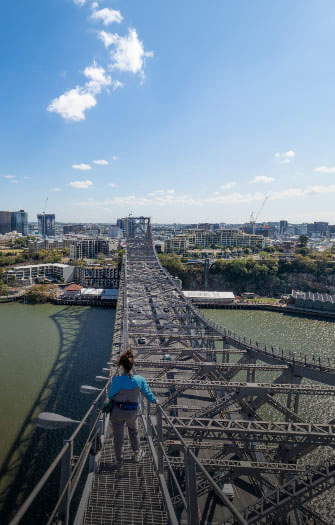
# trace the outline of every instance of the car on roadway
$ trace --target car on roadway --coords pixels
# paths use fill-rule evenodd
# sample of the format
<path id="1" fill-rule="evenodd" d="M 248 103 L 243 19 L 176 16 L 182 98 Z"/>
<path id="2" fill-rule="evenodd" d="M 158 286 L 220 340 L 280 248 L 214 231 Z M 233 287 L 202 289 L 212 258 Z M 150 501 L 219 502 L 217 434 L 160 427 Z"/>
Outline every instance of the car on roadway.
<path id="1" fill-rule="evenodd" d="M 138 340 L 138 344 L 144 345 L 145 343 L 146 345 L 146 339 L 144 337 L 140 337 Z"/>

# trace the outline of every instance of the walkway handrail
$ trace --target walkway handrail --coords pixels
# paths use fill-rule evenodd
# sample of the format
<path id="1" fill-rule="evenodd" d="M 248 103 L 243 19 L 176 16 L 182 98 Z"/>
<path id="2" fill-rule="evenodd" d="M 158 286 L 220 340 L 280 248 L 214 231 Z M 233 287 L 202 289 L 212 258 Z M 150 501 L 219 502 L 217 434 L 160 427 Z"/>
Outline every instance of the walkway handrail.
<path id="1" fill-rule="evenodd" d="M 223 492 L 195 455 L 169 417 L 161 405 L 158 405 L 156 412 L 157 418 L 155 422 L 152 417 L 147 418 L 147 424 L 156 429 L 155 430 L 157 441 L 157 450 L 158 464 L 162 470 L 164 457 L 171 472 L 168 456 L 164 452 L 163 444 L 162 421 L 163 416 L 178 438 L 182 445 L 185 458 L 191 459 L 191 465 L 188 465 L 188 461 L 185 461 L 185 469 L 186 479 L 189 475 L 188 469 L 194 465 L 195 468 L 200 470 L 216 494 L 233 515 L 236 522 L 242 525 L 248 525 L 247 522 L 229 499 Z M 191 508 L 191 501 L 195 502 L 197 499 L 195 483 L 189 482 L 187 491 L 188 501 L 186 508 L 185 506 L 186 500 L 182 494 L 180 494 L 181 490 L 175 476 L 173 480 L 181 497 L 183 505 L 188 514 L 189 523 L 198 523 L 197 508 Z M 147 428 L 148 435 L 151 436 L 151 428 Z M 150 404 L 148 401 L 148 415 L 150 412 Z"/>
<path id="2" fill-rule="evenodd" d="M 96 406 L 106 392 L 109 385 L 109 380 L 90 406 L 88 410 L 72 434 L 66 441 L 63 447 L 46 471 L 43 475 L 40 480 L 21 506 L 8 525 L 17 525 L 23 517 L 53 473 L 66 454 L 72 447 L 73 442 L 90 417 Z M 79 460 L 74 470 L 62 489 L 59 500 L 56 505 L 56 512 L 53 513 L 53 517 L 55 515 L 63 498 L 65 493 L 69 486 L 72 479 L 73 475 L 78 470 Z M 92 443 L 96 436 L 95 432 L 92 438 L 92 435 L 97 423 L 101 417 L 101 411 L 98 411 L 98 413 L 92 424 L 92 428 L 86 441 L 82 448 L 82 452 L 89 443 Z M 79 458 L 84 457 L 86 463 L 87 455 L 81 453 Z M 71 501 L 74 491 L 72 491 L 70 498 Z M 78 483 L 80 476 L 79 476 L 76 483 Z M 71 462 L 72 460 L 72 452 L 71 454 Z"/>
<path id="3" fill-rule="evenodd" d="M 244 344 L 247 349 L 252 350 L 256 350 L 260 353 L 267 353 L 267 348 L 266 345 L 251 341 L 249 345 L 246 344 L 246 338 L 243 336 L 239 336 L 215 322 L 205 317 L 202 313 L 189 299 L 182 295 L 185 302 L 191 309 L 194 315 L 200 319 L 218 333 L 226 337 L 230 337 L 231 341 L 235 343 Z M 294 365 L 306 366 L 325 372 L 335 373 L 335 365 L 331 366 L 329 358 L 328 359 L 328 366 L 321 362 L 321 357 L 312 355 L 312 357 L 308 363 L 308 357 L 305 353 L 304 360 L 300 360 L 295 357 L 293 352 L 287 351 L 285 355 L 283 350 L 277 349 L 271 347 L 271 352 L 268 351 L 273 356 L 286 361 Z M 153 247 L 154 253 L 158 264 L 170 281 L 173 286 L 177 288 L 175 280 L 162 265 Z"/>

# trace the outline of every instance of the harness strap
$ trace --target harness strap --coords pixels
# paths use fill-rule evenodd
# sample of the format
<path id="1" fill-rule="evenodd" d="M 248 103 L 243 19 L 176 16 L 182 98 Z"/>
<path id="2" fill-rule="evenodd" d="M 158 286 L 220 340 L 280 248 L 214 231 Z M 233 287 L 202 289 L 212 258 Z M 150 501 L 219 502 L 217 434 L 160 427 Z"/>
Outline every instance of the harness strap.
<path id="1" fill-rule="evenodd" d="M 138 402 L 122 402 L 114 401 L 114 405 L 122 410 L 136 410 L 138 407 Z"/>

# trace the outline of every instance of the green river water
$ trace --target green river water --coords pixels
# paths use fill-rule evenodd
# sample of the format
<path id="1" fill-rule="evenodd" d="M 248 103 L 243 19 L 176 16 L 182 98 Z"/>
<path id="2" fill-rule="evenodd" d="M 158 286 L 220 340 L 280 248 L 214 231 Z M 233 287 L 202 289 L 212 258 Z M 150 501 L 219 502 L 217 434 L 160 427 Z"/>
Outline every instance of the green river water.
<path id="1" fill-rule="evenodd" d="M 297 357 L 305 355 L 311 357 L 314 353 L 316 360 L 319 355 L 326 364 L 328 357 L 334 365 L 335 359 L 335 320 L 325 320 L 315 317 L 305 317 L 297 315 L 258 310 L 210 309 L 202 309 L 203 314 L 223 326 L 242 336 L 257 342 L 278 348 L 283 349 L 284 353 L 289 351 L 296 352 Z M 315 422 L 326 422 L 335 417 L 334 398 L 328 397 L 300 396 L 299 409 L 299 415 L 308 421 Z M 265 419 L 279 420 L 283 419 L 278 412 L 266 405 L 259 412 Z M 257 372 L 256 381 L 272 382 L 279 375 L 269 372 Z M 246 380 L 246 372 L 240 372 L 233 380 Z M 309 380 L 303 379 L 301 384 L 313 383 Z M 277 396 L 285 404 L 285 396 Z M 235 360 L 239 360 L 239 356 L 235 356 Z"/>
<path id="2" fill-rule="evenodd" d="M 27 305 L 13 303 L 0 305 L 0 523 L 7 523 L 11 508 L 16 507 L 38 480 L 61 446 L 63 438 L 68 435 L 68 431 L 44 431 L 35 427 L 33 420 L 40 411 L 45 410 L 57 412 L 79 420 L 89 405 L 90 399 L 78 393 L 81 384 L 94 384 L 94 378 L 109 359 L 115 313 L 113 309 L 43 305 Z M 265 311 L 204 309 L 203 314 L 241 335 L 266 344 L 298 352 L 314 353 L 334 361 L 335 335 L 335 322 Z M 300 404 L 300 414 L 308 420 L 326 421 L 335 416 L 333 399 L 318 399 L 305 397 Z M 256 380 L 269 381 L 274 377 L 267 372 L 257 375 Z M 262 409 L 264 417 L 281 419 L 266 407 Z M 36 510 L 33 518 L 29 516 L 24 523 L 43 522 L 43 518 L 37 518 Z M 55 483 L 44 500 L 57 491 L 58 479 Z M 245 380 L 245 374 L 235 378 Z"/>
<path id="3" fill-rule="evenodd" d="M 18 303 L 0 304 L 0 504 L 0 523 L 7 523 L 11 508 L 15 508 L 38 480 L 61 447 L 63 438 L 68 434 L 69 430 L 45 431 L 35 428 L 34 419 L 38 413 L 44 410 L 55 412 L 77 419 L 83 416 L 91 401 L 90 397 L 79 394 L 80 384 L 94 384 L 95 375 L 100 374 L 110 355 L 115 313 L 115 309 L 103 308 L 58 306 L 50 304 L 36 305 L 26 305 Z M 27 518 L 26 524 L 38 518 L 35 510 L 34 518 Z"/>
<path id="4" fill-rule="evenodd" d="M 335 321 L 267 311 L 251 310 L 235 310 L 203 309 L 202 313 L 209 318 L 239 335 L 267 345 L 283 349 L 284 353 L 289 351 L 304 355 L 319 357 L 326 362 L 328 358 L 333 365 L 335 361 Z M 298 414 L 304 421 L 325 423 L 335 418 L 335 408 L 334 397 L 312 396 L 300 396 Z M 335 489 L 333 488 L 312 500 L 312 509 L 321 514 L 328 523 L 335 524 Z M 299 462 L 308 465 L 317 465 L 335 453 L 331 447 L 319 447 L 299 460 Z M 263 419 L 275 421 L 282 421 L 285 417 L 266 404 L 257 412 Z M 274 375 L 270 372 L 257 372 L 256 381 L 272 382 L 278 374 Z M 246 380 L 246 372 L 235 375 L 234 380 Z M 277 396 L 275 397 L 285 405 L 287 396 Z M 313 383 L 309 380 L 303 379 L 301 384 Z M 238 360 L 238 355 L 231 361 Z"/>

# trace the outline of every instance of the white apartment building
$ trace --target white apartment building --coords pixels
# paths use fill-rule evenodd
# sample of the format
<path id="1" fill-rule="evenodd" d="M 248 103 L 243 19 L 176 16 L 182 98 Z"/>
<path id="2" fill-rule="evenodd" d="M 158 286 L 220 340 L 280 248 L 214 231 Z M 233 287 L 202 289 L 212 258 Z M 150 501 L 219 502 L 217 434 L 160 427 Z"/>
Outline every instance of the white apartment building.
<path id="1" fill-rule="evenodd" d="M 197 230 L 186 230 L 184 234 L 177 235 L 169 239 L 165 240 L 165 253 L 173 253 L 182 254 L 190 249 L 199 248 L 209 248 L 218 246 L 223 247 L 231 247 L 254 248 L 258 246 L 264 247 L 269 241 L 261 235 L 247 234 L 238 230 L 228 229 L 211 231 Z"/>
<path id="2" fill-rule="evenodd" d="M 69 282 L 73 280 L 74 274 L 74 267 L 69 265 L 58 263 L 50 263 L 48 264 L 44 264 L 28 265 L 13 267 L 5 271 L 4 276 L 5 282 L 9 283 L 15 281 L 21 282 L 23 284 L 34 284 L 39 279 L 47 278 L 52 279 L 56 278 L 59 279 L 63 278 L 65 282 Z"/>

